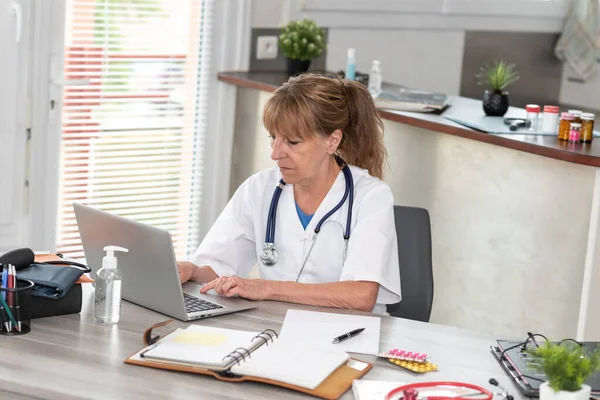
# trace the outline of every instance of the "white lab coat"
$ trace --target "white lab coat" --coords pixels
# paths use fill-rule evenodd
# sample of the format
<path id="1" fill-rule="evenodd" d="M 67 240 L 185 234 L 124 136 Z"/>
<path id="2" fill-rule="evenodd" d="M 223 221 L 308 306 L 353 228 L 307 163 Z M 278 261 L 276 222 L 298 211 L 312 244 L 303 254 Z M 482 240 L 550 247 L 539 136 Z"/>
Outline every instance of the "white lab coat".
<path id="1" fill-rule="evenodd" d="M 295 281 L 315 236 L 314 230 L 320 219 L 342 199 L 345 189 L 345 177 L 341 172 L 304 231 L 296 210 L 292 184 L 284 186 L 277 209 L 276 219 L 275 246 L 279 255 L 278 263 L 273 266 L 266 266 L 260 260 L 259 255 L 264 245 L 269 207 L 275 188 L 282 176 L 276 167 L 253 175 L 240 186 L 194 254 L 192 261 L 197 265 L 209 265 L 220 276 L 246 276 L 258 261 L 261 279 Z M 395 303 L 401 300 L 398 252 L 393 210 L 393 196 L 388 186 L 380 180 L 369 175 L 368 171 L 350 165 L 355 188 L 350 237 L 344 263 L 343 258 L 345 244 L 343 237 L 346 224 L 348 201 L 323 224 L 306 264 L 298 280 L 303 283 L 318 283 L 366 280 L 380 283 L 380 288 L 373 312 L 385 315 L 385 304 Z"/>

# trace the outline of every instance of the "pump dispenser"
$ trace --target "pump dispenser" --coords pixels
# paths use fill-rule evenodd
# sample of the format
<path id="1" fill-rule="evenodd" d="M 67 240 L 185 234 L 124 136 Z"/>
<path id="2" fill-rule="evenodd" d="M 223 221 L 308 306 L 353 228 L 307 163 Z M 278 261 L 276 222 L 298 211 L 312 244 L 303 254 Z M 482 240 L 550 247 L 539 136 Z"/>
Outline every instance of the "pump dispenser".
<path id="1" fill-rule="evenodd" d="M 94 318 L 97 322 L 104 323 L 117 323 L 120 318 L 121 290 L 122 275 L 120 271 L 117 267 L 117 258 L 114 251 L 128 252 L 128 249 L 117 246 L 107 246 L 103 248 L 106 253 L 102 261 L 102 268 L 96 273 Z"/>

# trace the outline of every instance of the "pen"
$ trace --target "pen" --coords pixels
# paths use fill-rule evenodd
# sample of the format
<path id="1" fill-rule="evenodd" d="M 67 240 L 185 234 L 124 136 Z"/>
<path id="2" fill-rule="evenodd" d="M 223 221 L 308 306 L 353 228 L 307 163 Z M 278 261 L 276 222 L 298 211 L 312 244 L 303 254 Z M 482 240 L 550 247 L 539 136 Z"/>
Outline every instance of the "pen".
<path id="1" fill-rule="evenodd" d="M 159 343 L 156 343 L 148 347 L 139 354 L 140 357 L 143 358 L 144 358 L 146 352 L 147 352 L 153 349 L 158 346 Z"/>
<path id="2" fill-rule="evenodd" d="M 1 284 L 3 288 L 7 288 L 7 282 L 8 270 L 8 266 L 5 265 L 3 268 L 2 273 L 2 282 Z M 6 291 L 2 291 L 2 296 L 5 300 L 6 298 Z"/>
<path id="3" fill-rule="evenodd" d="M 15 315 L 17 323 L 16 326 L 17 331 L 21 332 L 21 323 L 19 299 L 19 294 L 20 293 L 17 292 L 13 293 L 14 298 L 15 314 Z M 18 285 L 17 284 L 17 280 L 16 267 L 12 265 L 13 273 L 13 288 L 16 289 Z"/>
<path id="4" fill-rule="evenodd" d="M 9 307 L 4 299 L 4 297 L 0 296 L 0 303 L 2 303 L 2 307 L 6 312 L 10 320 L 10 321 L 5 322 L 5 326 L 7 330 L 8 333 L 12 330 L 10 325 L 11 321 L 17 326 L 17 323 Z"/>
<path id="5" fill-rule="evenodd" d="M 7 283 L 7 288 L 11 289 L 15 288 L 14 270 L 12 264 L 8 264 Z M 7 294 L 7 298 L 8 308 L 12 314 L 13 308 L 15 305 L 14 303 L 15 293 L 9 290 Z M 19 330 L 13 313 L 13 318 L 11 318 L 11 322 L 9 322 L 10 331 L 12 331 L 14 323 L 14 329 Z"/>
<path id="6" fill-rule="evenodd" d="M 7 283 L 6 287 L 9 289 L 13 289 L 14 280 L 13 279 L 13 272 L 12 265 L 8 263 L 7 270 L 8 268 L 7 275 Z M 13 306 L 13 300 L 14 296 L 13 292 L 9 291 L 8 290 L 7 297 L 7 302 L 10 308 L 11 307 Z"/>
<path id="7" fill-rule="evenodd" d="M 332 343 L 338 343 L 345 340 L 355 336 L 359 334 L 361 332 L 365 330 L 365 328 L 360 328 L 351 331 L 347 333 L 334 338 Z"/>

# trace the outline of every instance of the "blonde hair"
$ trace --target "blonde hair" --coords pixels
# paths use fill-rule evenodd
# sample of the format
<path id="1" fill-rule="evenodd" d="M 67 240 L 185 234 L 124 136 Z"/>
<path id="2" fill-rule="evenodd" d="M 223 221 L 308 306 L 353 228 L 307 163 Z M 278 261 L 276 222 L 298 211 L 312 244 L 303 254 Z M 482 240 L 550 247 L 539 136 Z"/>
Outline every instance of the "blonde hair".
<path id="1" fill-rule="evenodd" d="M 371 175 L 381 179 L 383 175 L 383 166 L 386 156 L 386 151 L 383 141 L 383 124 L 378 114 L 377 109 L 369 92 L 360 82 L 344 80 L 338 77 L 328 77 L 316 74 L 304 74 L 291 78 L 275 91 L 274 95 L 266 102 L 263 115 L 263 124 L 269 132 L 288 137 L 303 139 L 310 135 L 319 134 L 327 137 L 339 129 L 343 135 L 338 151 L 339 156 L 348 163 L 368 170 Z"/>

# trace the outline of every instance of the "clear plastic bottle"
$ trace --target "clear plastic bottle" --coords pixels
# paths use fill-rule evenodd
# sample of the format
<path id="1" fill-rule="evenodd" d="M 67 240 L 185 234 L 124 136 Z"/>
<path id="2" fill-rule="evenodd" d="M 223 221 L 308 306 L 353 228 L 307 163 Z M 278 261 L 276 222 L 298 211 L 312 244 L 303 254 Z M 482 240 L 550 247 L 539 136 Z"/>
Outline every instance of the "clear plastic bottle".
<path id="1" fill-rule="evenodd" d="M 382 88 L 382 73 L 380 65 L 380 61 L 376 60 L 373 60 L 372 67 L 369 74 L 368 89 L 371 94 L 373 98 L 377 98 L 381 94 Z"/>
<path id="2" fill-rule="evenodd" d="M 347 53 L 347 62 L 345 74 L 345 78 L 348 80 L 355 80 L 356 56 L 355 54 L 356 52 L 354 48 L 348 48 Z"/>
<path id="3" fill-rule="evenodd" d="M 529 128 L 530 131 L 537 131 L 538 127 L 539 121 L 540 106 L 538 105 L 533 104 L 529 104 L 527 105 L 526 106 L 526 118 L 529 122 L 530 125 Z"/>
<path id="4" fill-rule="evenodd" d="M 113 324 L 118 322 L 120 318 L 121 290 L 122 276 L 120 270 L 117 269 L 117 260 L 113 253 L 116 251 L 128 252 L 128 249 L 116 246 L 106 246 L 104 249 L 107 253 L 102 262 L 102 268 L 96 273 L 94 304 L 94 318 L 96 322 Z"/>

